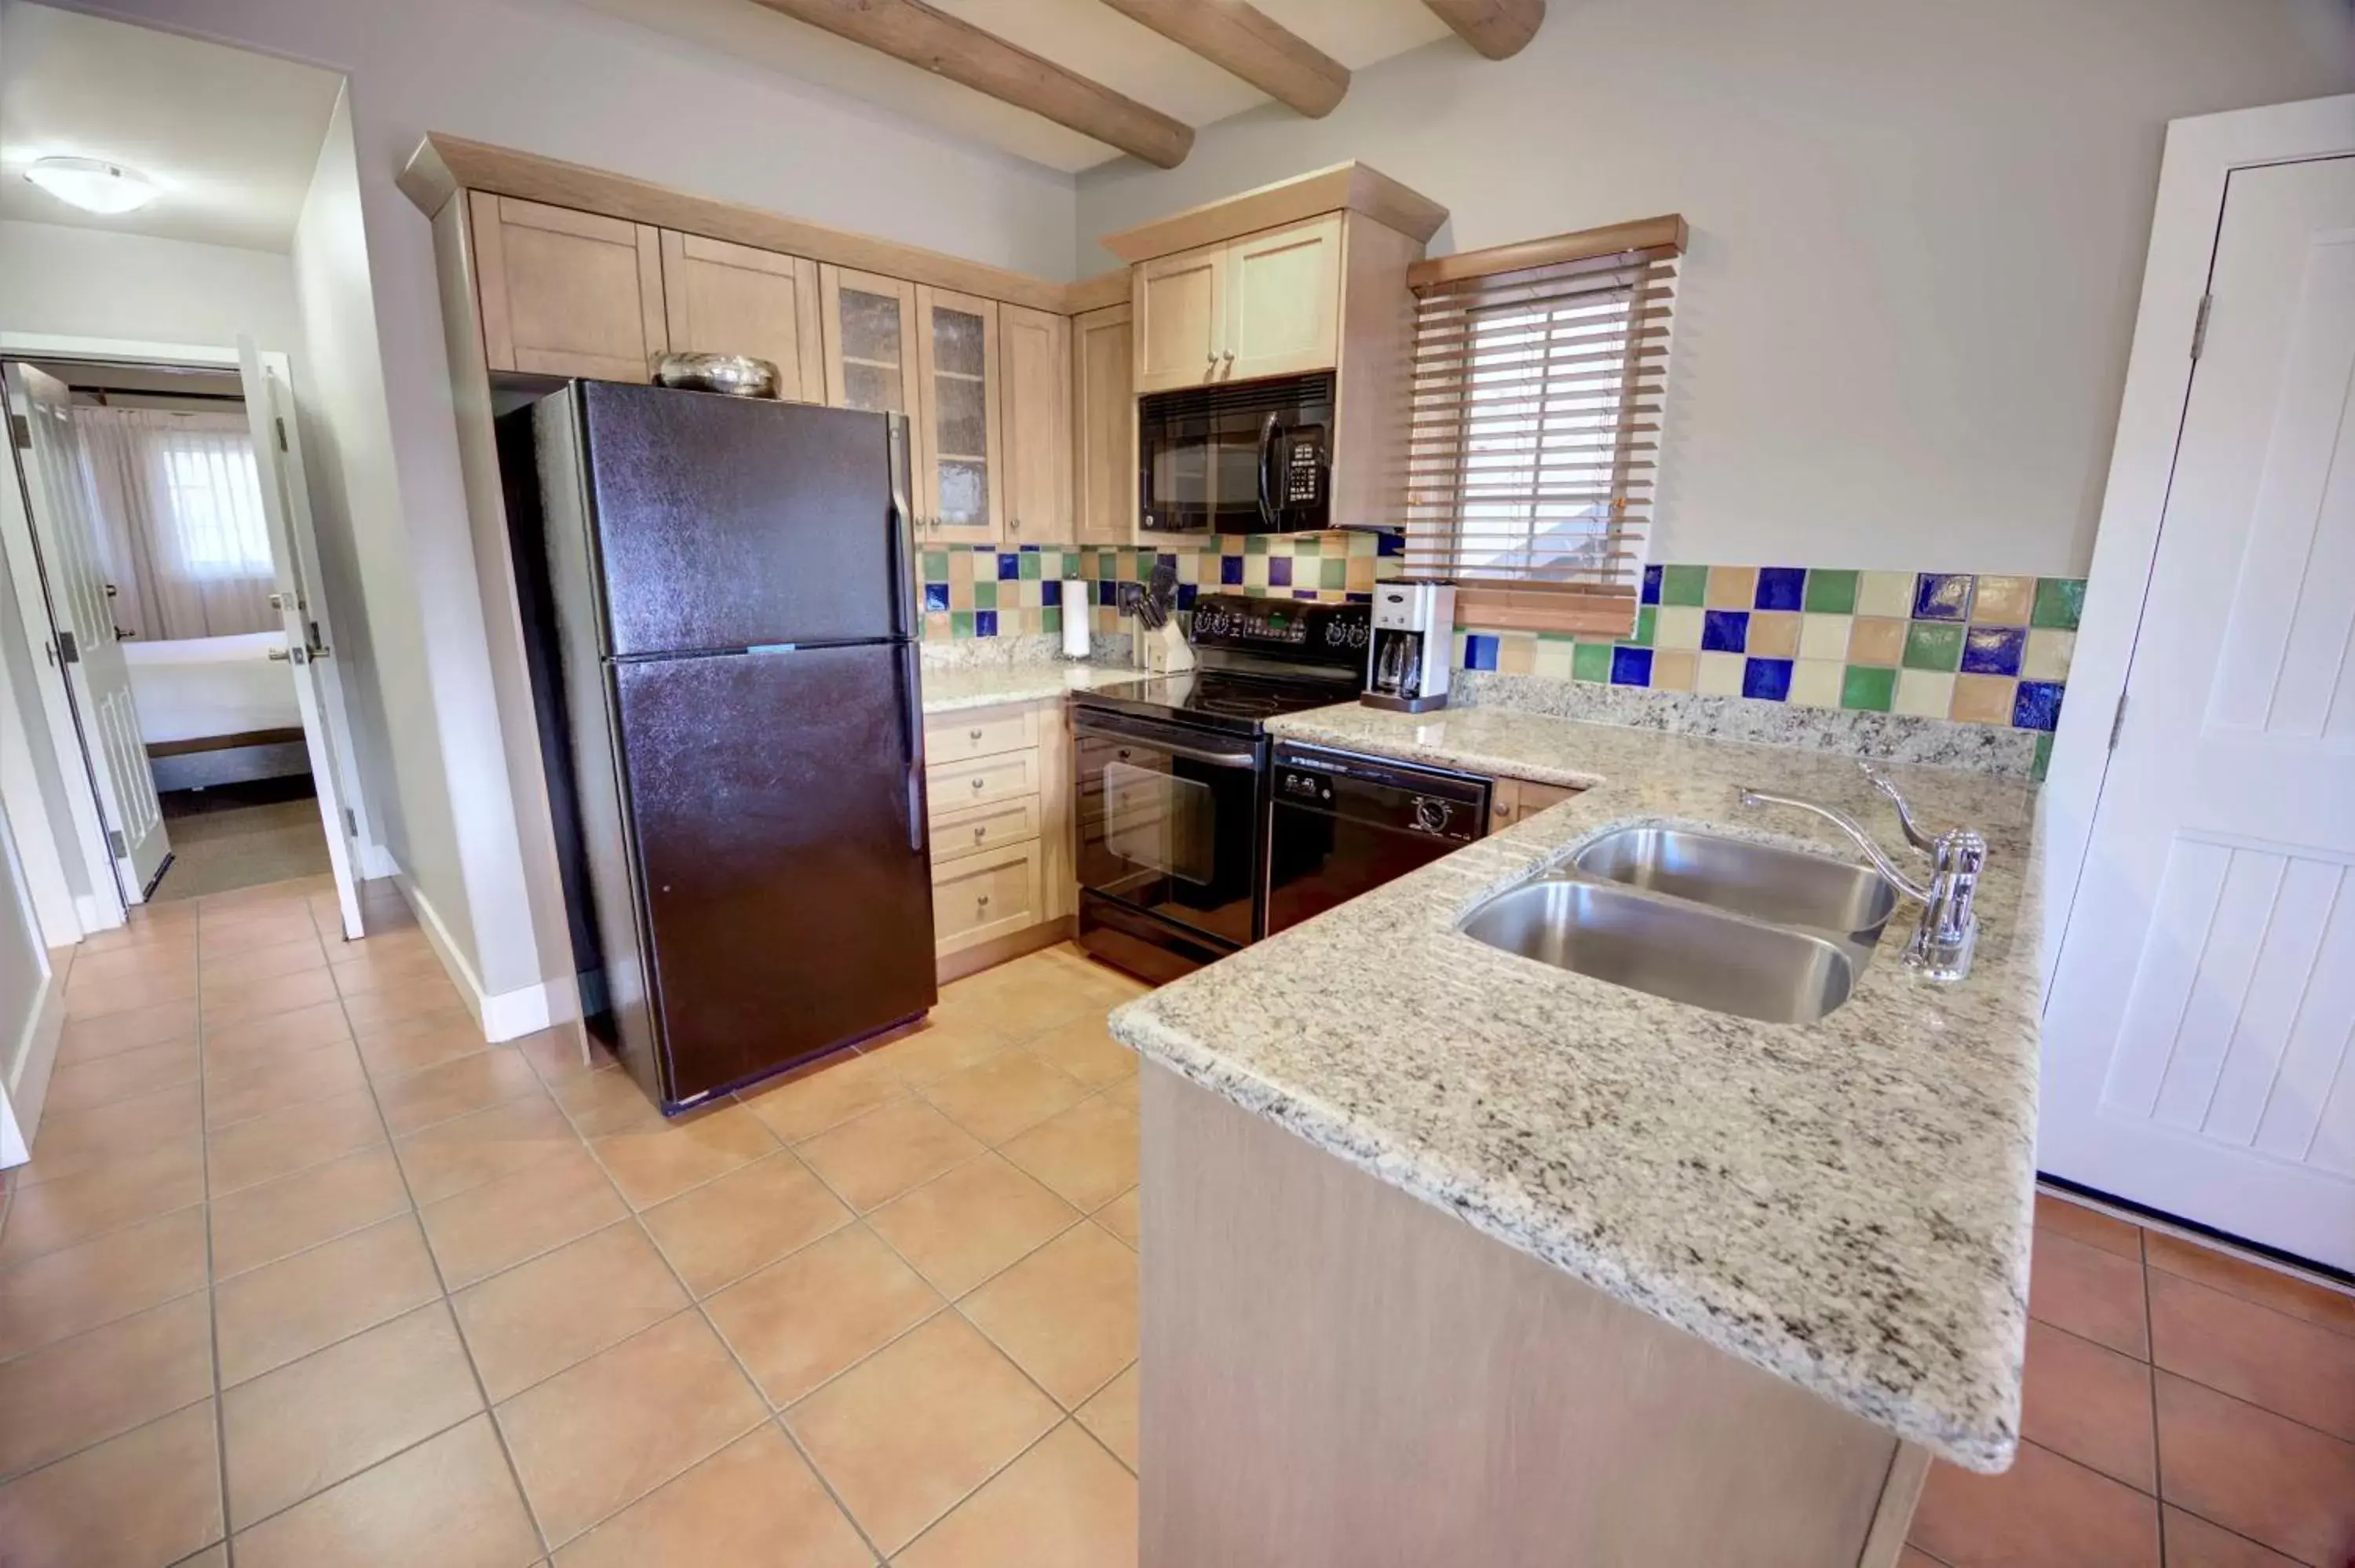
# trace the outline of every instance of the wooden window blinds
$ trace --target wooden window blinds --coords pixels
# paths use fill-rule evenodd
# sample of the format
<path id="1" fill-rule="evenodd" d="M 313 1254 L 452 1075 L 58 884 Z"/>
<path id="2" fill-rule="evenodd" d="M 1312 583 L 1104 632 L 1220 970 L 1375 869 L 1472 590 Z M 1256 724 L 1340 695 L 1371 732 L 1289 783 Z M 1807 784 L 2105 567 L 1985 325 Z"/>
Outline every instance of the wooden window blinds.
<path id="1" fill-rule="evenodd" d="M 1625 635 L 1633 629 L 1653 498 L 1678 260 L 1686 243 L 1685 220 L 1672 216 L 1415 263 L 1408 279 L 1417 298 L 1406 508 L 1405 575 L 1456 583 L 1459 620 L 1471 624 Z"/>

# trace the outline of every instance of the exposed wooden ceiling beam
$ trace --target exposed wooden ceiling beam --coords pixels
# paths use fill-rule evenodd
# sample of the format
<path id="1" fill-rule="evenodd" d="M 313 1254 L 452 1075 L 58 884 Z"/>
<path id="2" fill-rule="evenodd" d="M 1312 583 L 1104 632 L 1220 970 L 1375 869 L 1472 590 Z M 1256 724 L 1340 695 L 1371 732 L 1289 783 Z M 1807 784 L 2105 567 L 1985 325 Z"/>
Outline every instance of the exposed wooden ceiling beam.
<path id="1" fill-rule="evenodd" d="M 1545 17 L 1545 0 L 1425 0 L 1425 5 L 1476 51 L 1491 59 L 1506 59 L 1518 52 L 1532 39 Z"/>
<path id="2" fill-rule="evenodd" d="M 918 0 L 754 0 L 761 5 L 1010 103 L 1165 168 L 1176 167 L 1190 151 L 1194 135 L 1191 127 Z"/>
<path id="3" fill-rule="evenodd" d="M 1307 117 L 1322 117 L 1338 104 L 1350 84 L 1350 70 L 1243 0 L 1104 0 L 1113 8 L 1225 69 Z"/>

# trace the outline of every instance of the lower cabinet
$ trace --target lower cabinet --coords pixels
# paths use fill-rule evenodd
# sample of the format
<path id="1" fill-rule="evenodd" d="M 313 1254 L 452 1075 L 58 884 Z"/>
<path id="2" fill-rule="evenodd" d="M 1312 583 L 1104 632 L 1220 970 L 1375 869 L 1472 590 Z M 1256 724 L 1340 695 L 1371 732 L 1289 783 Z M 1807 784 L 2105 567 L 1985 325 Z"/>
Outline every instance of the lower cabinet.
<path id="1" fill-rule="evenodd" d="M 1582 791 L 1577 789 L 1537 781 L 1499 777 L 1492 780 L 1491 809 L 1488 832 L 1497 832 Z"/>
<path id="2" fill-rule="evenodd" d="M 926 726 L 927 779 L 936 960 L 943 981 L 1061 938 L 1077 904 L 1071 826 L 1070 735 L 1060 701 L 935 715 Z"/>
<path id="3" fill-rule="evenodd" d="M 1040 847 L 1035 838 L 944 859 L 935 858 L 932 868 L 936 955 L 943 955 L 1024 930 L 1043 919 Z"/>

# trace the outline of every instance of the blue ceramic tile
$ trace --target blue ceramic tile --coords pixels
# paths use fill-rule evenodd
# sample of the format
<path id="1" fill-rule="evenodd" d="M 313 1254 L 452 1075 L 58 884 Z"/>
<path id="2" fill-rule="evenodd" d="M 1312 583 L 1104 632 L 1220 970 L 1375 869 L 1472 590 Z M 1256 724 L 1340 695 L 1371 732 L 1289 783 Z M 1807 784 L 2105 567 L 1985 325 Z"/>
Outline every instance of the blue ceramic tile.
<path id="1" fill-rule="evenodd" d="M 1177 606 L 1179 609 L 1189 611 L 1193 609 L 1199 591 L 1197 585 L 1180 583 L 1177 589 Z"/>
<path id="2" fill-rule="evenodd" d="M 1702 647 L 1704 651 L 1740 653 L 1745 651 L 1749 613 L 1745 611 L 1709 609 L 1704 611 Z"/>
<path id="3" fill-rule="evenodd" d="M 1378 542 L 1377 553 L 1379 556 L 1385 557 L 1401 556 L 1405 552 L 1406 543 L 1403 532 L 1383 531 L 1375 535 Z"/>
<path id="4" fill-rule="evenodd" d="M 1974 579 L 1969 574 L 1936 573 L 1917 573 L 1913 615 L 1914 619 L 1945 621 L 1968 620 Z"/>
<path id="5" fill-rule="evenodd" d="M 1798 567 L 1764 567 L 1760 569 L 1754 598 L 1754 607 L 1761 610 L 1798 611 L 1804 607 L 1806 570 Z"/>
<path id="6" fill-rule="evenodd" d="M 1047 579 L 1040 583 L 1040 596 L 1042 607 L 1059 607 L 1061 602 L 1061 582 L 1057 579 Z"/>
<path id="7" fill-rule="evenodd" d="M 1644 569 L 1640 603 L 1657 606 L 1660 601 L 1662 566 L 1651 565 Z"/>
<path id="8" fill-rule="evenodd" d="M 1371 604 L 1373 597 L 1370 592 L 1349 591 L 1345 594 L 1345 602 L 1355 604 Z"/>
<path id="9" fill-rule="evenodd" d="M 1018 580 L 1020 575 L 1020 563 L 1018 552 L 998 553 L 996 559 L 996 576 L 999 580 Z"/>
<path id="10" fill-rule="evenodd" d="M 1496 670 L 1497 662 L 1498 640 L 1493 635 L 1474 634 L 1466 638 L 1465 667 L 1474 670 Z"/>
<path id="11" fill-rule="evenodd" d="M 1292 596 L 1295 600 L 1315 601 L 1319 598 L 1317 589 L 1295 588 Z"/>
<path id="12" fill-rule="evenodd" d="M 1268 578 L 1270 587 L 1288 587 L 1292 584 L 1294 561 L 1286 556 L 1271 556 L 1268 560 Z"/>
<path id="13" fill-rule="evenodd" d="M 1097 604 L 1101 606 L 1115 606 L 1120 602 L 1119 594 L 1120 584 L 1110 579 L 1102 579 L 1095 584 Z"/>
<path id="14" fill-rule="evenodd" d="M 1744 696 L 1759 700 L 1784 701 L 1787 699 L 1793 671 L 1793 661 L 1786 659 L 1753 657 L 1745 661 L 1742 689 Z"/>
<path id="15" fill-rule="evenodd" d="M 1221 556 L 1220 568 L 1220 581 L 1222 586 L 1239 586 L 1243 583 L 1245 561 L 1243 556 Z"/>
<path id="16" fill-rule="evenodd" d="M 997 612 L 994 610 L 977 610 L 975 616 L 975 636 L 979 637 L 995 637 L 997 633 Z"/>
<path id="17" fill-rule="evenodd" d="M 1156 555 L 1156 567 L 1167 566 L 1173 574 L 1178 570 L 1178 556 L 1173 553 L 1162 552 Z"/>
<path id="18" fill-rule="evenodd" d="M 1960 662 L 1961 673 L 2008 676 L 2019 674 L 2024 648 L 2025 628 L 2012 627 L 1972 626 L 1966 630 Z"/>
<path id="19" fill-rule="evenodd" d="M 947 611 L 950 608 L 949 584 L 944 583 L 928 583 L 924 585 L 924 607 L 927 611 Z"/>
<path id="20" fill-rule="evenodd" d="M 1616 645 L 1612 652 L 1611 683 L 1616 685 L 1648 686 L 1651 677 L 1653 651 L 1646 648 Z"/>
<path id="21" fill-rule="evenodd" d="M 2015 727 L 2050 732 L 2055 729 L 2064 691 L 2062 683 L 2023 681 L 2017 687 L 2012 722 Z"/>

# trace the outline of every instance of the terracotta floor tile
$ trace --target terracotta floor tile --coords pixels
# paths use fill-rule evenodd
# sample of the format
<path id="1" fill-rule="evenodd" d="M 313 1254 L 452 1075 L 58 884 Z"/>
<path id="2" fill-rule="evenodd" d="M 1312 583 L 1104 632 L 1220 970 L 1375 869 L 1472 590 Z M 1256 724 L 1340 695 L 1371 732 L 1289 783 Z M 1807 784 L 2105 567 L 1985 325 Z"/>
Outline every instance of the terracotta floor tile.
<path id="1" fill-rule="evenodd" d="M 932 1527 L 894 1560 L 911 1568 L 1133 1568 L 1138 1558 L 1137 1479 L 1078 1425 L 1067 1422 L 1025 1453 Z"/>
<path id="2" fill-rule="evenodd" d="M 2355 1334 L 2355 1292 L 2337 1289 L 2153 1229 L 2146 1233 L 2151 1267 L 2192 1280 L 2309 1322 L 2349 1334 Z"/>
<path id="3" fill-rule="evenodd" d="M 0 1269 L 0 1360 L 120 1319 L 204 1287 L 206 1280 L 205 1218 L 201 1208 L 192 1207 L 104 1234 L 91 1241 Z"/>
<path id="4" fill-rule="evenodd" d="M 861 1053 L 883 1064 L 904 1082 L 918 1086 L 976 1065 L 1013 1044 L 1013 1038 L 974 1018 L 952 1016 L 937 1007 L 927 1022 Z"/>
<path id="5" fill-rule="evenodd" d="M 485 1389 L 493 1401 L 501 1401 L 687 1307 L 689 1299 L 655 1247 L 636 1224 L 623 1221 L 456 1294 L 452 1302 Z"/>
<path id="6" fill-rule="evenodd" d="M 421 939 L 389 951 L 361 952 L 333 965 L 333 974 L 339 991 L 347 997 L 368 991 L 404 987 L 425 981 L 448 982 L 448 976 L 437 955 Z"/>
<path id="7" fill-rule="evenodd" d="M 60 1034 L 59 1062 L 85 1062 L 133 1049 L 197 1037 L 198 1026 L 197 1011 L 193 998 L 110 1013 L 97 1017 L 67 1019 Z"/>
<path id="8" fill-rule="evenodd" d="M 170 1002 L 193 1002 L 199 991 L 196 966 L 175 963 L 110 980 L 89 979 L 78 985 L 69 978 L 64 998 L 65 1015 L 69 1020 L 90 1018 L 159 1006 Z"/>
<path id="9" fill-rule="evenodd" d="M 1080 1221 L 1079 1213 L 1039 1182 L 993 1153 L 970 1161 L 882 1206 L 868 1216 L 871 1226 L 942 1292 L 953 1298 L 973 1288 Z"/>
<path id="10" fill-rule="evenodd" d="M 892 1102 L 796 1147 L 801 1159 L 842 1199 L 863 1213 L 980 1153 L 983 1146 L 932 1107 L 915 1099 Z"/>
<path id="11" fill-rule="evenodd" d="M 215 1277 L 223 1279 L 409 1211 L 411 1203 L 390 1150 L 378 1146 L 217 1199 L 210 1207 Z"/>
<path id="12" fill-rule="evenodd" d="M 2355 1340 L 2162 1271 L 2153 1273 L 2149 1285 L 2155 1365 L 2345 1439 L 2355 1440 Z"/>
<path id="13" fill-rule="evenodd" d="M 266 1064 L 238 1072 L 214 1072 L 207 1075 L 205 1108 L 208 1126 L 215 1129 L 257 1117 L 367 1088 L 368 1081 L 357 1052 L 348 1042 L 339 1041 L 299 1051 L 291 1051 Z"/>
<path id="14" fill-rule="evenodd" d="M 656 1132 L 673 1124 L 626 1072 L 619 1068 L 584 1075 L 550 1086 L 550 1092 L 584 1139 L 630 1132 Z"/>
<path id="15" fill-rule="evenodd" d="M 627 1208 L 586 1150 L 577 1148 L 421 1210 L 427 1234 L 449 1287 L 455 1290 L 563 1245 L 626 1215 Z"/>
<path id="16" fill-rule="evenodd" d="M 2156 1502 L 2149 1498 L 2031 1443 L 2021 1443 L 2013 1468 L 1998 1477 L 1978 1476 L 1934 1460 L 1910 1532 L 1912 1542 L 1955 1568 L 2157 1568 L 2160 1561 Z"/>
<path id="17" fill-rule="evenodd" d="M 207 985 L 202 997 L 203 1016 L 208 1025 L 267 1017 L 336 1001 L 336 993 L 330 972 L 321 967 L 261 980 Z"/>
<path id="18" fill-rule="evenodd" d="M 463 1006 L 365 1028 L 357 1033 L 359 1053 L 371 1076 L 383 1082 L 434 1067 L 483 1052 L 490 1046 L 479 1022 Z"/>
<path id="19" fill-rule="evenodd" d="M 779 1150 L 778 1139 L 741 1105 L 728 1104 L 709 1112 L 681 1118 L 657 1129 L 614 1133 L 591 1139 L 592 1149 L 634 1209 L 646 1209 Z"/>
<path id="20" fill-rule="evenodd" d="M 764 1425 L 575 1541 L 557 1556 L 558 1568 L 767 1568 L 775 1563 L 796 1568 L 863 1568 L 874 1561 L 856 1531 L 774 1425 Z"/>
<path id="21" fill-rule="evenodd" d="M 1138 1260 L 1135 1253 L 1098 1227 L 1083 1224 L 1063 1234 L 962 1300 L 958 1308 L 1068 1409 L 1076 1407 L 1138 1358 Z"/>
<path id="22" fill-rule="evenodd" d="M 434 1568 L 522 1568 L 538 1559 L 542 1549 L 502 1455 L 489 1418 L 481 1415 L 381 1463 L 236 1537 L 239 1568 L 370 1568 L 431 1564 Z"/>
<path id="23" fill-rule="evenodd" d="M 1134 1106 L 1107 1092 L 1038 1125 L 1001 1146 L 1001 1153 L 1083 1211 L 1094 1210 L 1137 1184 L 1137 1117 Z"/>
<path id="24" fill-rule="evenodd" d="M 247 1527 L 481 1411 L 484 1402 L 447 1308 L 439 1300 L 225 1392 L 222 1409 L 229 1511 L 233 1530 Z"/>
<path id="25" fill-rule="evenodd" d="M 928 1100 L 986 1145 L 994 1146 L 1080 1101 L 1088 1092 L 1077 1082 L 1023 1049 L 1005 1051 L 980 1064 L 925 1085 L 922 1092 Z"/>
<path id="26" fill-rule="evenodd" d="M 938 1309 L 942 1299 L 922 1278 L 862 1225 L 838 1231 L 707 1299 L 705 1310 L 771 1402 L 780 1407 L 793 1403 Z"/>
<path id="27" fill-rule="evenodd" d="M 202 1050 L 205 1070 L 209 1075 L 219 1076 L 275 1066 L 293 1054 L 352 1039 L 339 1005 L 325 1003 L 258 1019 L 225 1024 L 208 1020 Z"/>
<path id="28" fill-rule="evenodd" d="M 2162 1499 L 2304 1562 L 2332 1568 L 2355 1555 L 2355 1446 L 2164 1372 L 2156 1373 Z"/>
<path id="29" fill-rule="evenodd" d="M 213 1388 L 209 1298 L 199 1291 L 0 1364 L 0 1477 L 7 1477 L 59 1458 L 210 1395 Z"/>
<path id="30" fill-rule="evenodd" d="M 700 1315 L 687 1310 L 568 1370 L 498 1406 L 498 1418 L 529 1502 L 549 1542 L 559 1546 L 709 1457 L 767 1419 L 767 1408 Z"/>
<path id="31" fill-rule="evenodd" d="M 500 1046 L 488 1046 L 475 1053 L 415 1073 L 377 1081 L 376 1095 L 393 1136 L 397 1137 L 517 1097 L 544 1094 L 537 1074 L 520 1054 Z"/>
<path id="32" fill-rule="evenodd" d="M 2162 1531 L 2168 1568 L 2301 1568 L 2295 1561 L 2172 1506 L 2162 1506 Z"/>
<path id="33" fill-rule="evenodd" d="M 1082 1405 L 1076 1413 L 1076 1418 L 1134 1472 L 1138 1467 L 1139 1389 L 1141 1367 L 1134 1364 Z"/>
<path id="34" fill-rule="evenodd" d="M 2030 1287 L 2030 1316 L 2126 1354 L 2147 1360 L 2149 1349 L 2142 1267 L 2127 1259 L 2045 1229 L 2035 1234 Z"/>
<path id="35" fill-rule="evenodd" d="M 308 938 L 316 940 L 317 929 L 307 912 L 298 907 L 279 906 L 236 919 L 223 915 L 202 919 L 198 928 L 198 952 L 208 958 L 286 944 Z"/>
<path id="36" fill-rule="evenodd" d="M 1113 1039 L 1099 1018 L 1089 1014 L 1056 1027 L 1025 1043 L 1024 1048 L 1080 1082 L 1092 1087 L 1102 1086 L 1135 1074 L 1139 1061 L 1135 1052 Z"/>
<path id="37" fill-rule="evenodd" d="M 2029 1325 L 2020 1435 L 2144 1492 L 2156 1489 L 2157 1469 L 2149 1366 L 2039 1321 Z"/>
<path id="38" fill-rule="evenodd" d="M 375 1101 L 365 1088 L 305 1105 L 295 1106 L 214 1130 L 207 1140 L 211 1190 L 216 1198 L 387 1141 Z"/>
<path id="39" fill-rule="evenodd" d="M 581 1151 L 582 1146 L 558 1106 L 544 1097 L 528 1097 L 435 1125 L 417 1134 L 396 1140 L 394 1150 L 418 1203 L 432 1203 L 517 1172 L 563 1153 Z"/>
<path id="40" fill-rule="evenodd" d="M 303 935 L 283 942 L 205 956 L 199 969 L 200 989 L 208 990 L 241 985 L 309 969 L 325 968 L 326 958 L 315 935 Z"/>
<path id="41" fill-rule="evenodd" d="M 788 1414 L 788 1422 L 826 1481 L 879 1548 L 894 1553 L 1058 1422 L 1057 1407 L 960 1316 L 942 1313 L 808 1398 Z"/>
<path id="42" fill-rule="evenodd" d="M 239 1383 L 435 1299 L 442 1292 L 414 1217 L 403 1215 L 223 1281 L 215 1289 L 220 1378 L 225 1388 Z"/>
<path id="43" fill-rule="evenodd" d="M 907 1085 L 879 1056 L 845 1053 L 792 1072 L 744 1094 L 742 1102 L 780 1137 L 794 1143 L 805 1140 L 907 1094 Z"/>
<path id="44" fill-rule="evenodd" d="M 45 1115 L 74 1111 L 194 1081 L 200 1074 L 200 1059 L 196 1041 L 191 1037 L 96 1056 L 67 1058 L 62 1053 L 50 1079 L 45 1103 Z"/>
<path id="45" fill-rule="evenodd" d="M 641 1213 L 641 1221 L 689 1289 L 699 1297 L 709 1295 L 850 1222 L 851 1213 L 791 1154 L 780 1151 Z"/>
<path id="46" fill-rule="evenodd" d="M 94 991 L 160 979 L 188 979 L 197 969 L 197 958 L 193 949 L 185 946 L 173 949 L 146 948 L 77 955 L 64 980 L 68 995 L 82 991 Z"/>
<path id="47" fill-rule="evenodd" d="M 2035 1225 L 2136 1262 L 2143 1261 L 2141 1226 L 2108 1214 L 2054 1193 L 2038 1192 L 2035 1200 Z"/>
<path id="48" fill-rule="evenodd" d="M 0 1266 L 86 1242 L 115 1229 L 202 1202 L 205 1195 L 201 1144 L 191 1139 L 176 1139 L 154 1152 L 99 1165 L 72 1175 L 17 1189 L 9 1205 L 5 1229 L 0 1229 Z"/>
<path id="49" fill-rule="evenodd" d="M 8 1568 L 93 1568 L 95 1564 L 173 1564 L 221 1537 L 220 1485 L 214 1409 L 208 1399 L 0 1487 L 0 1542 L 6 1542 Z"/>
<path id="50" fill-rule="evenodd" d="M 527 1058 L 545 1082 L 555 1084 L 614 1064 L 613 1058 L 600 1047 L 591 1045 L 584 1052 L 585 1033 L 578 1023 L 550 1027 L 509 1043 Z"/>
<path id="51" fill-rule="evenodd" d="M 45 1114 L 33 1136 L 31 1161 L 9 1172 L 11 1185 L 28 1186 L 151 1155 L 165 1145 L 190 1139 L 201 1133 L 200 1089 L 197 1084 L 186 1083 L 83 1110 Z"/>
<path id="52" fill-rule="evenodd" d="M 1947 1568 L 1947 1566 L 1909 1544 L 1902 1549 L 1898 1563 L 1898 1568 Z"/>
<path id="53" fill-rule="evenodd" d="M 344 1010 L 355 1031 L 363 1032 L 376 1026 L 433 1013 L 442 1013 L 464 1005 L 464 999 L 446 979 L 419 980 L 391 988 L 358 993 L 342 998 Z"/>

